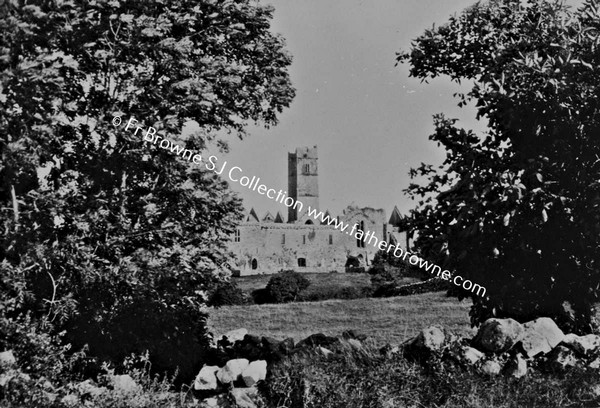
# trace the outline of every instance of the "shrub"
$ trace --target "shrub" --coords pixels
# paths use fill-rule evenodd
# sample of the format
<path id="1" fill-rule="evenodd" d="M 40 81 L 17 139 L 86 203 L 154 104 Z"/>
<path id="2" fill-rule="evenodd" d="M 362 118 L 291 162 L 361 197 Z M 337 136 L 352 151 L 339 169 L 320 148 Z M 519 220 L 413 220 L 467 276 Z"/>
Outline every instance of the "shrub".
<path id="1" fill-rule="evenodd" d="M 271 302 L 269 296 L 268 292 L 266 288 L 260 288 L 251 292 L 251 297 L 252 299 L 255 304 L 264 304 L 269 303 Z"/>
<path id="2" fill-rule="evenodd" d="M 210 297 L 208 305 L 215 307 L 233 305 L 241 305 L 246 303 L 246 298 L 242 290 L 238 287 L 236 283 L 232 281 L 233 282 L 227 282 L 220 285 L 214 290 Z"/>
<path id="3" fill-rule="evenodd" d="M 386 268 L 384 264 L 382 263 L 376 263 L 378 264 L 374 264 L 368 269 L 368 273 L 372 275 L 385 273 L 386 272 Z"/>
<path id="4" fill-rule="evenodd" d="M 283 303 L 296 300 L 301 291 L 309 287 L 310 281 L 299 273 L 294 271 L 284 271 L 277 274 L 270 279 L 266 287 L 266 295 L 270 303 Z"/>

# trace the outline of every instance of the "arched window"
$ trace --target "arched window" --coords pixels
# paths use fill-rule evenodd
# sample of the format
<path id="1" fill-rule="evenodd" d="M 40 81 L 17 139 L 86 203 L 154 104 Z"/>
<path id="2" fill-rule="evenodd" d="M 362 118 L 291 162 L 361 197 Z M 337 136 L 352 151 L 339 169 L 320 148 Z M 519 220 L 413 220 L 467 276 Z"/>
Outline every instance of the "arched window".
<path id="1" fill-rule="evenodd" d="M 256 258 L 254 258 L 251 263 L 252 270 L 256 270 L 258 266 L 258 262 Z"/>
<path id="2" fill-rule="evenodd" d="M 306 267 L 306 259 L 304 258 L 298 258 L 298 267 Z"/>
<path id="3" fill-rule="evenodd" d="M 312 225 L 313 223 L 313 221 L 312 220 L 308 220 L 304 223 L 307 225 Z"/>

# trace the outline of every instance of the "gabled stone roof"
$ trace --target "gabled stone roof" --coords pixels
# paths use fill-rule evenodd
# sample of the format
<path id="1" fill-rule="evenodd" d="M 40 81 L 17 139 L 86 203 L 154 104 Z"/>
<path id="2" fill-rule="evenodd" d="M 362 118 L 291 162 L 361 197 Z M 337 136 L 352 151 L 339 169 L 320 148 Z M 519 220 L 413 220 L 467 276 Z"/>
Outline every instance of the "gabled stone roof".
<path id="1" fill-rule="evenodd" d="M 275 223 L 285 223 L 285 222 L 280 212 L 281 211 L 278 211 L 274 220 Z"/>
<path id="2" fill-rule="evenodd" d="M 260 222 L 259 218 L 253 208 L 252 207 L 247 216 L 245 220 L 247 222 Z"/>

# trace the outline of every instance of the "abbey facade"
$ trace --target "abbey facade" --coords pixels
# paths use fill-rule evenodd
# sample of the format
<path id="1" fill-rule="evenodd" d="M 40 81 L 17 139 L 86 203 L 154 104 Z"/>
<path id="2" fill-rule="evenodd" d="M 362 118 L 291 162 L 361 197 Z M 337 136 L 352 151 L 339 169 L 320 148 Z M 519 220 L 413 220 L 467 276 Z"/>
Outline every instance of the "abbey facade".
<path id="1" fill-rule="evenodd" d="M 344 272 L 347 265 L 357 265 L 369 268 L 378 249 L 376 244 L 382 241 L 403 247 L 407 246 L 407 236 L 405 232 L 400 231 L 402 217 L 395 206 L 389 220 L 384 209 L 362 208 L 349 206 L 337 217 L 324 210 L 322 214 L 319 208 L 318 169 L 318 160 L 317 147 L 311 148 L 303 147 L 288 155 L 288 196 L 304 205 L 288 207 L 287 219 L 279 212 L 274 216 L 268 212 L 260 217 L 253 208 L 247 213 L 243 221 L 237 228 L 230 242 L 230 249 L 236 257 L 233 267 L 235 273 L 240 275 L 269 274 L 291 269 L 300 272 Z M 361 239 L 357 239 L 357 230 L 364 233 Z M 310 209 L 317 210 L 309 213 Z"/>

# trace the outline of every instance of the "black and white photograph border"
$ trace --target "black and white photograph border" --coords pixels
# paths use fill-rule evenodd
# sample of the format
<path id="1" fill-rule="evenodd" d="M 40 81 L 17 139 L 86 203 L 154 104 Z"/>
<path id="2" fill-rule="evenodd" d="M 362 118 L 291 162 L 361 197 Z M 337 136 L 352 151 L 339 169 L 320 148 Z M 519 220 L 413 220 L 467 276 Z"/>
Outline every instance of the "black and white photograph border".
<path id="1" fill-rule="evenodd" d="M 600 159 L 600 0 L 381 0 L 373 3 L 362 0 L 0 0 L 0 407 L 178 407 L 303 408 L 600 407 Z"/>

